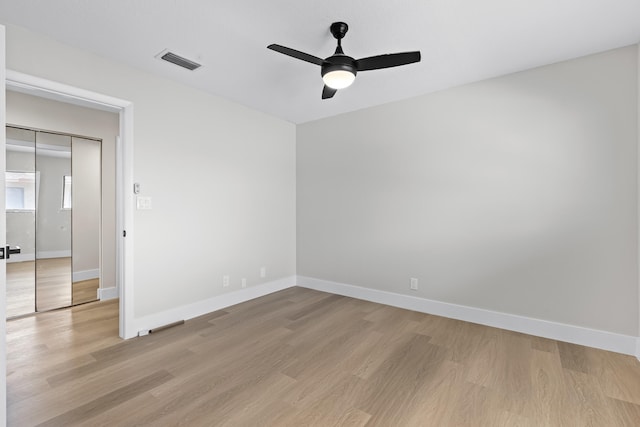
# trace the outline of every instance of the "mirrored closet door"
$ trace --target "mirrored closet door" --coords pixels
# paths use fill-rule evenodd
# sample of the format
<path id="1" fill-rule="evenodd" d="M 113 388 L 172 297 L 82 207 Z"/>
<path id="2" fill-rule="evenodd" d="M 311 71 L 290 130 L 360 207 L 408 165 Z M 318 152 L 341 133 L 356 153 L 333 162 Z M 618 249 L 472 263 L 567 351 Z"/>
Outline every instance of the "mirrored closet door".
<path id="1" fill-rule="evenodd" d="M 7 254 L 7 318 L 75 305 L 96 300 L 99 286 L 100 264 L 101 141 L 50 132 L 7 126 L 6 172 Z"/>
<path id="2" fill-rule="evenodd" d="M 71 188 L 71 136 L 36 132 L 35 168 L 38 175 L 36 213 L 36 255 L 35 259 L 36 311 L 45 311 L 70 306 L 72 302 L 71 286 L 72 282 L 71 257 L 72 253 L 72 232 L 71 223 L 72 219 Z"/>
<path id="3" fill-rule="evenodd" d="M 6 313 L 8 318 L 30 313 L 35 311 L 35 243 L 36 221 L 35 217 L 39 174 L 35 171 L 35 131 L 6 127 L 6 240 L 9 250 L 5 248 L 6 268 Z"/>

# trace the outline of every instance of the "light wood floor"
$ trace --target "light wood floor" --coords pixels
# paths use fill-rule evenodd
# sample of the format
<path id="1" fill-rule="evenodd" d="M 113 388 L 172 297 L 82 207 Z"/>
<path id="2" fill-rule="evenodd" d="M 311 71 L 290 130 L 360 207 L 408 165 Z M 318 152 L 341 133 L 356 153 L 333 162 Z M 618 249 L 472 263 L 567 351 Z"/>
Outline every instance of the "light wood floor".
<path id="1" fill-rule="evenodd" d="M 127 341 L 117 339 L 117 302 L 95 303 L 8 322 L 8 426 L 130 426 L 134 425 L 333 426 L 640 426 L 640 362 L 632 357 L 443 318 L 300 288 L 293 288 L 188 321 L 183 325 Z"/>
<path id="2" fill-rule="evenodd" d="M 97 293 L 99 286 L 99 280 L 98 278 L 75 282 L 72 285 L 72 301 L 73 305 L 83 304 L 88 302 L 97 301 Z"/>
<path id="3" fill-rule="evenodd" d="M 72 295 L 71 288 L 72 276 L 71 257 L 63 258 L 37 259 L 36 263 L 36 311 L 44 311 L 58 308 L 71 306 L 72 302 Z"/>
<path id="4" fill-rule="evenodd" d="M 36 311 L 44 311 L 97 300 L 97 290 L 99 286 L 99 279 L 92 279 L 71 284 L 72 277 L 71 272 L 71 257 L 65 258 L 39 259 L 36 261 L 29 261 L 7 264 L 7 283 L 6 312 L 8 318 L 28 314 Z"/>
<path id="5" fill-rule="evenodd" d="M 12 317 L 35 312 L 35 262 L 31 261 L 26 262 L 6 263 L 6 313 L 7 317 Z"/>

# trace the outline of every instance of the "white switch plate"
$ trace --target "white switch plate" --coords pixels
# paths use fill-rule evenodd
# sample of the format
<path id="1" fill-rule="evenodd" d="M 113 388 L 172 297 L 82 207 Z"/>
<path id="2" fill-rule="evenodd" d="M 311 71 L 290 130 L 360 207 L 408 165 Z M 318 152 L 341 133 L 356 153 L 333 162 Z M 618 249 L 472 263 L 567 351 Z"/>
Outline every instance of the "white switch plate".
<path id="1" fill-rule="evenodd" d="M 247 284 L 246 282 L 246 278 L 242 278 L 241 281 L 241 286 L 242 288 L 246 288 Z"/>
<path id="2" fill-rule="evenodd" d="M 136 204 L 137 210 L 151 210 L 152 206 L 151 197 L 137 196 L 136 199 Z"/>
<path id="3" fill-rule="evenodd" d="M 266 267 L 261 267 L 260 272 L 260 276 L 261 278 L 265 278 L 266 276 Z"/>
<path id="4" fill-rule="evenodd" d="M 418 279 L 416 278 L 411 278 L 410 283 L 410 289 L 413 290 L 418 290 Z"/>

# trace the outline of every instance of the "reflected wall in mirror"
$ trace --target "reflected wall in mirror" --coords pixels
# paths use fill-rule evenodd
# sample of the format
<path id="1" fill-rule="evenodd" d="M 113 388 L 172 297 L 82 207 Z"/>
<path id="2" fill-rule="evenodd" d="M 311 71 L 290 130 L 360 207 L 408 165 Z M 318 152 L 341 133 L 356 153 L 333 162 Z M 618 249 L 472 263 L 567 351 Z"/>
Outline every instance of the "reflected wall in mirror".
<path id="1" fill-rule="evenodd" d="M 43 132 L 36 132 L 36 154 L 35 165 L 40 177 L 40 182 L 36 212 L 36 311 L 43 311 L 70 306 L 72 302 L 71 284 L 72 280 L 72 207 L 64 207 L 64 177 L 72 175 L 72 140 L 70 136 Z"/>
<path id="2" fill-rule="evenodd" d="M 96 300 L 100 283 L 101 213 L 101 141 L 72 137 L 72 176 L 71 197 L 73 209 L 72 235 L 73 259 L 72 257 L 73 274 L 72 303 L 76 305 Z"/>

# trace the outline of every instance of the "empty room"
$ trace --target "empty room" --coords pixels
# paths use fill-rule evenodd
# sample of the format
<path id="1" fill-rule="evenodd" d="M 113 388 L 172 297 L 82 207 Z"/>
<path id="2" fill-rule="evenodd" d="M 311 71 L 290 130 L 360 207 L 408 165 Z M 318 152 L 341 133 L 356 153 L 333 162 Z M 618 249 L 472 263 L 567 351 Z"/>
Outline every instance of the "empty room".
<path id="1" fill-rule="evenodd" d="M 482 1 L 345 2 L 120 0 L 105 2 L 0 0 L 0 123 L 5 207 L 0 210 L 0 338 L 0 426 L 640 426 L 640 0 Z"/>

